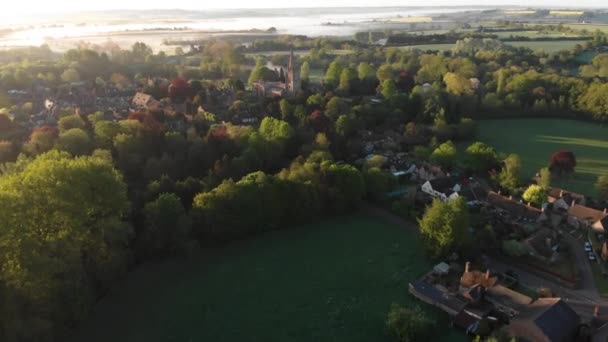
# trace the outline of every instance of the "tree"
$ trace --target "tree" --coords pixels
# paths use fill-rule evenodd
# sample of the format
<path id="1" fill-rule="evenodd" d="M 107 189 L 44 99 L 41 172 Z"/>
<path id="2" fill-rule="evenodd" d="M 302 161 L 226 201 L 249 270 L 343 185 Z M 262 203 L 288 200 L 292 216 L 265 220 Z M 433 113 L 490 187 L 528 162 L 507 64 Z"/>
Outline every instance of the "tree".
<path id="1" fill-rule="evenodd" d="M 96 142 L 99 147 L 107 148 L 111 148 L 113 143 L 114 137 L 120 133 L 120 124 L 110 121 L 97 121 L 94 126 L 94 136 Z"/>
<path id="2" fill-rule="evenodd" d="M 450 141 L 448 141 L 438 146 L 432 153 L 430 157 L 430 161 L 441 166 L 441 167 L 448 168 L 454 166 L 457 159 L 457 150 L 455 145 Z"/>
<path id="3" fill-rule="evenodd" d="M 427 250 L 433 258 L 439 258 L 447 255 L 450 253 L 459 251 L 462 247 L 466 245 L 469 239 L 468 235 L 469 223 L 469 213 L 464 198 L 458 197 L 447 202 L 447 203 L 435 198 L 430 206 L 426 208 L 425 212 L 422 218 L 418 220 L 422 237 Z"/>
<path id="4" fill-rule="evenodd" d="M 65 117 L 60 118 L 58 122 L 58 126 L 60 130 L 60 132 L 62 132 L 75 128 L 81 129 L 85 129 L 85 123 L 83 119 L 78 115 L 76 114 L 72 114 L 74 115 L 63 116 Z"/>
<path id="5" fill-rule="evenodd" d="M 339 89 L 347 93 L 351 91 L 351 89 L 353 81 L 357 79 L 357 73 L 354 69 L 350 68 L 344 68 L 341 73 L 340 76 L 339 85 Z"/>
<path id="6" fill-rule="evenodd" d="M 145 221 L 145 228 L 138 237 L 138 245 L 141 253 L 147 256 L 151 256 L 161 254 L 173 254 L 185 252 L 189 253 L 196 247 L 196 243 L 189 238 L 192 223 L 190 218 L 187 214 L 178 196 L 172 193 L 162 193 L 153 201 L 146 204 L 143 210 Z"/>
<path id="7" fill-rule="evenodd" d="M 605 200 L 608 200 L 608 175 L 605 175 L 598 177 L 598 179 L 595 186 L 600 197 Z"/>
<path id="8" fill-rule="evenodd" d="M 64 82 L 71 83 L 77 82 L 80 81 L 80 74 L 76 69 L 72 68 L 68 69 L 67 69 L 62 73 L 61 78 Z"/>
<path id="9" fill-rule="evenodd" d="M 459 74 L 449 72 L 444 75 L 443 81 L 446 85 L 446 90 L 450 93 L 454 95 L 460 96 L 467 95 L 473 95 L 473 90 L 471 85 L 471 81 L 465 77 Z"/>
<path id="10" fill-rule="evenodd" d="M 33 131 L 28 142 L 23 146 L 23 150 L 27 153 L 31 155 L 35 155 L 43 153 L 48 151 L 52 149 L 58 136 L 57 128 L 46 126 L 42 126 L 44 127 L 37 128 Z"/>
<path id="11" fill-rule="evenodd" d="M 355 131 L 356 127 L 356 122 L 354 118 L 353 118 L 349 115 L 340 115 L 336 121 L 335 127 L 338 134 L 343 137 L 348 137 L 352 135 Z"/>
<path id="12" fill-rule="evenodd" d="M 545 190 L 541 186 L 537 185 L 530 185 L 525 191 L 522 196 L 525 201 L 533 204 L 539 206 L 546 202 L 547 198 L 547 194 Z"/>
<path id="13" fill-rule="evenodd" d="M 550 170 L 547 168 L 541 168 L 539 173 L 538 184 L 542 188 L 546 190 L 550 189 L 551 183 L 551 175 L 552 177 Z"/>
<path id="14" fill-rule="evenodd" d="M 382 96 L 386 99 L 390 99 L 394 97 L 397 93 L 397 89 L 395 83 L 392 79 L 387 79 L 382 82 L 381 91 Z"/>
<path id="15" fill-rule="evenodd" d="M 91 140 L 88 134 L 84 130 L 77 128 L 73 128 L 68 130 L 61 133 L 56 143 L 57 149 L 67 152 L 74 156 L 78 156 L 88 154 L 92 147 Z"/>
<path id="16" fill-rule="evenodd" d="M 504 188 L 511 191 L 515 190 L 519 185 L 520 180 L 521 160 L 519 156 L 515 154 L 510 154 L 504 161 L 503 167 L 501 171 L 498 175 L 497 179 L 500 185 Z"/>
<path id="17" fill-rule="evenodd" d="M 485 172 L 496 166 L 498 163 L 498 157 L 496 151 L 490 146 L 481 142 L 476 142 L 467 147 L 465 154 L 465 160 L 467 165 L 472 169 L 477 172 Z"/>
<path id="18" fill-rule="evenodd" d="M 411 309 L 403 307 L 397 304 L 392 304 L 387 317 L 386 326 L 390 334 L 399 342 L 414 342 L 428 340 L 432 340 L 431 338 L 434 334 L 435 328 L 435 324 L 433 320 L 429 319 L 423 311 L 418 307 Z"/>
<path id="19" fill-rule="evenodd" d="M 391 66 L 386 64 L 382 64 L 378 69 L 376 73 L 376 76 L 379 81 L 383 83 L 388 80 L 393 80 L 393 70 Z"/>
<path id="20" fill-rule="evenodd" d="M 120 174 L 107 159 L 87 156 L 73 159 L 65 152 L 52 151 L 38 157 L 26 165 L 23 170 L 0 178 L 0 242 L 3 252 L 0 256 L 0 267 L 3 271 L 0 283 L 0 316 L 10 310 L 9 316 L 0 319 L 0 330 L 35 341 L 49 341 L 49 337 L 62 335 L 66 328 L 82 318 L 116 278 L 123 276 L 126 272 L 129 258 L 128 243 L 132 233 L 131 227 L 123 221 L 129 207 L 127 188 Z"/>
<path id="21" fill-rule="evenodd" d="M 340 76 L 342 72 L 342 67 L 337 61 L 333 61 L 329 66 L 328 70 L 326 71 L 325 82 L 330 85 L 335 86 L 337 86 L 340 80 Z"/>
<path id="22" fill-rule="evenodd" d="M 300 70 L 300 79 L 303 81 L 308 81 L 310 76 L 310 66 L 308 62 L 309 61 L 306 61 L 302 63 Z"/>
<path id="23" fill-rule="evenodd" d="M 375 71 L 374 69 L 369 63 L 365 62 L 361 62 L 358 66 L 357 70 L 358 74 L 358 78 L 361 80 L 371 79 L 375 77 Z"/>
<path id="24" fill-rule="evenodd" d="M 553 173 L 561 174 L 568 173 L 566 174 L 573 173 L 576 166 L 576 159 L 574 153 L 570 151 L 564 150 L 559 150 L 551 155 L 549 163 L 549 170 Z"/>

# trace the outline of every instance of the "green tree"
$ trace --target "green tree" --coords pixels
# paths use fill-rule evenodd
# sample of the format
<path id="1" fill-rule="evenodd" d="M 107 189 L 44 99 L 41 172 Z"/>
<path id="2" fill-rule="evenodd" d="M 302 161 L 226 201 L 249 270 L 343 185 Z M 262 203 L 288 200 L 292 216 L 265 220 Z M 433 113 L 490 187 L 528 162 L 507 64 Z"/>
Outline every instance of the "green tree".
<path id="1" fill-rule="evenodd" d="M 145 227 L 138 237 L 138 245 L 141 253 L 147 256 L 162 254 L 190 253 L 196 247 L 196 243 L 189 236 L 192 224 L 191 220 L 177 195 L 170 193 L 162 193 L 153 201 L 146 204 L 143 210 L 145 221 Z"/>
<path id="2" fill-rule="evenodd" d="M 468 95 L 472 95 L 473 91 L 471 81 L 465 77 L 459 74 L 449 72 L 444 75 L 443 81 L 446 85 L 446 89 L 448 93 L 459 96 Z"/>
<path id="3" fill-rule="evenodd" d="M 386 326 L 390 334 L 396 341 L 403 342 L 414 342 L 428 340 L 432 340 L 436 326 L 435 322 L 427 317 L 425 313 L 418 307 L 412 309 L 401 306 L 397 304 L 392 304 L 387 317 Z"/>
<path id="4" fill-rule="evenodd" d="M 94 135 L 96 143 L 99 147 L 108 148 L 112 148 L 114 138 L 119 134 L 120 130 L 120 124 L 110 121 L 97 121 L 94 126 Z"/>
<path id="5" fill-rule="evenodd" d="M 432 153 L 430 157 L 431 162 L 432 162 L 446 168 L 453 167 L 457 159 L 457 150 L 455 145 L 450 141 L 448 141 L 438 146 Z"/>
<path id="6" fill-rule="evenodd" d="M 595 186 L 601 198 L 605 200 L 608 200 L 608 175 L 605 175 L 598 177 L 598 179 Z"/>
<path id="7" fill-rule="evenodd" d="M 550 168 L 541 168 L 539 173 L 538 184 L 542 188 L 546 190 L 550 189 L 551 183 L 552 175 L 549 169 Z"/>
<path id="8" fill-rule="evenodd" d="M 361 62 L 358 66 L 357 70 L 358 74 L 358 78 L 361 80 L 372 79 L 375 77 L 375 71 L 374 69 L 369 63 L 365 62 Z"/>
<path id="9" fill-rule="evenodd" d="M 71 83 L 80 81 L 80 74 L 76 69 L 72 68 L 68 69 L 67 69 L 62 73 L 61 78 L 64 82 Z"/>
<path id="10" fill-rule="evenodd" d="M 353 69 L 348 67 L 343 69 L 340 75 L 339 88 L 341 90 L 346 93 L 350 92 L 352 84 L 352 83 L 356 78 L 357 80 L 357 72 Z"/>
<path id="11" fill-rule="evenodd" d="M 381 93 L 384 98 L 388 100 L 392 99 L 397 93 L 397 90 L 395 82 L 391 79 L 387 79 L 382 82 L 381 89 Z"/>
<path id="12" fill-rule="evenodd" d="M 60 150 L 68 152 L 74 156 L 78 156 L 87 154 L 91 151 L 92 147 L 91 140 L 88 134 L 84 130 L 77 128 L 73 128 L 68 130 L 61 133 L 56 143 L 56 148 Z"/>
<path id="13" fill-rule="evenodd" d="M 547 194 L 545 189 L 538 185 L 530 185 L 525 191 L 522 196 L 524 200 L 538 206 L 542 205 L 543 203 L 547 201 Z"/>
<path id="14" fill-rule="evenodd" d="M 86 126 L 84 121 L 79 115 L 75 114 L 66 116 L 60 118 L 58 122 L 58 126 L 61 132 L 76 128 L 81 129 L 85 129 Z"/>
<path id="15" fill-rule="evenodd" d="M 335 61 L 330 64 L 325 76 L 325 82 L 330 85 L 337 86 L 340 80 L 340 76 L 342 72 L 342 66 L 336 61 Z"/>
<path id="16" fill-rule="evenodd" d="M 123 221 L 128 209 L 127 189 L 120 174 L 108 160 L 95 157 L 72 158 L 66 153 L 52 151 L 37 157 L 19 172 L 0 177 L 0 243 L 3 251 L 0 257 L 2 276 L 0 283 L 0 316 L 13 308 L 9 315 L 0 319 L 0 330 L 17 338 L 26 337 L 34 341 L 48 341 L 50 337 L 65 334 L 66 328 L 82 318 L 116 278 L 123 276 L 126 272 L 129 258 L 128 243 L 132 233 L 130 226 Z"/>
<path id="17" fill-rule="evenodd" d="M 393 80 L 394 75 L 393 74 L 393 70 L 391 66 L 386 64 L 382 64 L 378 69 L 376 73 L 376 76 L 378 80 L 382 83 L 383 83 L 388 80 Z"/>
<path id="18" fill-rule="evenodd" d="M 516 154 L 510 154 L 504 161 L 503 167 L 501 171 L 498 175 L 497 179 L 500 185 L 504 188 L 511 191 L 515 190 L 519 185 L 520 181 L 521 161 L 520 157 Z"/>
<path id="19" fill-rule="evenodd" d="M 496 151 L 490 146 L 481 142 L 476 142 L 467 147 L 465 154 L 465 159 L 466 163 L 469 167 L 477 172 L 483 172 L 487 171 L 498 163 L 498 157 Z"/>
<path id="20" fill-rule="evenodd" d="M 348 137 L 352 135 L 355 131 L 356 129 L 356 120 L 349 115 L 340 115 L 336 121 L 336 126 L 335 124 L 336 131 L 340 136 L 344 137 Z"/>
<path id="21" fill-rule="evenodd" d="M 425 245 L 430 255 L 434 258 L 439 258 L 447 255 L 452 252 L 456 252 L 468 244 L 469 214 L 465 201 L 461 196 L 445 203 L 438 199 L 433 200 L 432 204 L 426 208 L 425 212 L 422 218 L 418 220 L 422 237 Z"/>
<path id="22" fill-rule="evenodd" d="M 308 81 L 310 77 L 310 66 L 308 62 L 309 61 L 306 61 L 302 63 L 300 70 L 300 79 L 303 81 Z"/>

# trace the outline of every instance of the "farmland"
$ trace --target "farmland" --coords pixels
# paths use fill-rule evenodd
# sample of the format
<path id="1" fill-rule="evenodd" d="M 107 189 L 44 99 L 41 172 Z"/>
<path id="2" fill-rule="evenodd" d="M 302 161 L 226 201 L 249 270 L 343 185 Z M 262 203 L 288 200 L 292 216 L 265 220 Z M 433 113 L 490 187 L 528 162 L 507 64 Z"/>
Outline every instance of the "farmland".
<path id="1" fill-rule="evenodd" d="M 354 216 L 267 234 L 252 240 L 233 243 L 227 246 L 207 251 L 187 261 L 169 261 L 141 266 L 126 281 L 119 291 L 102 300 L 93 316 L 75 336 L 74 341 L 374 341 L 386 340 L 384 324 L 389 306 L 393 302 L 411 306 L 419 303 L 407 293 L 407 284 L 430 268 L 414 236 L 402 227 L 390 225 L 369 217 Z M 443 341 L 464 341 L 464 336 L 447 328 Z M 442 313 L 420 304 L 440 321 L 445 319 Z"/>
<path id="2" fill-rule="evenodd" d="M 564 40 L 560 41 L 532 41 L 510 42 L 505 42 L 505 44 L 517 47 L 524 47 L 529 48 L 535 51 L 541 50 L 550 53 L 573 48 L 578 44 L 584 44 L 584 41 L 576 40 Z M 423 45 L 414 45 L 401 47 L 405 49 L 419 49 L 424 51 L 429 50 L 447 51 L 453 48 L 455 44 L 427 44 Z"/>
<path id="3" fill-rule="evenodd" d="M 573 151 L 577 158 L 577 165 L 575 174 L 571 177 L 566 179 L 554 179 L 552 184 L 574 191 L 590 195 L 595 195 L 594 183 L 599 175 L 608 174 L 608 162 L 604 159 L 608 152 L 608 128 L 602 127 L 598 124 L 558 119 L 503 119 L 499 120 L 484 120 L 479 123 L 479 140 L 490 144 L 500 152 L 507 153 L 516 153 L 520 155 L 523 163 L 523 177 L 530 178 L 542 167 L 546 167 L 551 153 L 561 149 L 567 149 Z"/>

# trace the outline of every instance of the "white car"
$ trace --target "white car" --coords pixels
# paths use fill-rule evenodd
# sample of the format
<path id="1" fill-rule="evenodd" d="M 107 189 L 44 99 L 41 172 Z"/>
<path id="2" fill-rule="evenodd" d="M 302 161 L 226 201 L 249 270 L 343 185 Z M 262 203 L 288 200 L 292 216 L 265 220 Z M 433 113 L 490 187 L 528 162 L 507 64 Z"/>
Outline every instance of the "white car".
<path id="1" fill-rule="evenodd" d="M 594 253 L 593 252 L 589 252 L 591 253 L 588 253 L 588 256 L 589 260 L 593 261 L 596 260 L 596 257 Z"/>
<path id="2" fill-rule="evenodd" d="M 592 247 L 590 243 L 588 241 L 584 243 L 584 249 L 586 252 L 590 252 L 592 251 Z"/>

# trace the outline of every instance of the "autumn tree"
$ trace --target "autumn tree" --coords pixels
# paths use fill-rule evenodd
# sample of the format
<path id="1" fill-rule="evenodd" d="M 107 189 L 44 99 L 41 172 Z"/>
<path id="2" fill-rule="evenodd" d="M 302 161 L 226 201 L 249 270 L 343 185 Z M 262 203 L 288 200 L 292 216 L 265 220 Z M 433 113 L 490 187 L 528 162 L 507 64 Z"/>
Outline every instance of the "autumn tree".
<path id="1" fill-rule="evenodd" d="M 576 166 L 576 159 L 574 153 L 570 151 L 564 150 L 559 150 L 551 155 L 549 163 L 549 170 L 553 173 L 559 174 L 560 175 L 573 173 Z"/>
<path id="2" fill-rule="evenodd" d="M 547 190 L 550 188 L 551 184 L 551 176 L 552 178 L 551 171 L 547 168 L 541 168 L 539 172 L 538 183 L 539 186 L 544 189 Z"/>

